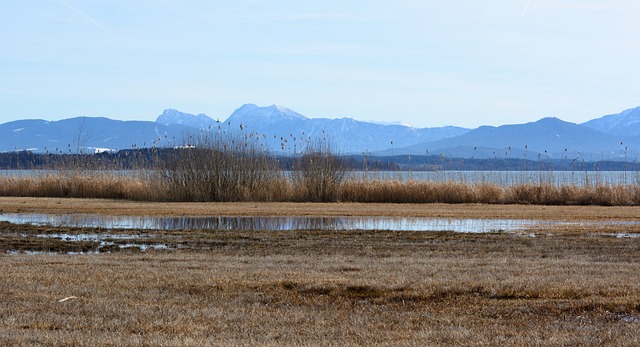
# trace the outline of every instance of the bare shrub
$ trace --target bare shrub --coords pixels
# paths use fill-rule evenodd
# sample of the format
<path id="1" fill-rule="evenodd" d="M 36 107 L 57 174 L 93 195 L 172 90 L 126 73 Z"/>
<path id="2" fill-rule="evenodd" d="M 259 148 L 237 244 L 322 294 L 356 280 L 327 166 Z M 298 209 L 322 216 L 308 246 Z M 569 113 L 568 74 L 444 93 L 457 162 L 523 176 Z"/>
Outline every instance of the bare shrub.
<path id="1" fill-rule="evenodd" d="M 171 200 L 186 201 L 247 201 L 276 198 L 273 192 L 264 191 L 274 187 L 273 182 L 279 178 L 277 163 L 260 144 L 257 134 L 244 132 L 241 125 L 240 132 L 222 131 L 201 133 L 197 136 L 189 136 L 190 142 L 172 151 L 167 158 L 158 164 L 155 170 L 159 175 L 168 192 Z"/>
<path id="2" fill-rule="evenodd" d="M 296 160 L 295 165 L 291 174 L 294 183 L 303 192 L 305 201 L 322 202 L 337 201 L 345 177 L 346 171 L 344 163 L 333 152 L 329 140 L 319 139 L 308 143 L 301 157 Z"/>

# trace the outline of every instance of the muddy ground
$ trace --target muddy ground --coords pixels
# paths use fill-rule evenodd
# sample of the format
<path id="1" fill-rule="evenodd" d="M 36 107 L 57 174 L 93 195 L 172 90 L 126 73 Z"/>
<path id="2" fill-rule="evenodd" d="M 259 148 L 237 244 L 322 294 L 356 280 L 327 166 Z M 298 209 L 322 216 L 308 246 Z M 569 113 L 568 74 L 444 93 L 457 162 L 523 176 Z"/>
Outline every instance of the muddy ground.
<path id="1" fill-rule="evenodd" d="M 113 230 L 0 224 L 0 345 L 25 346 L 200 346 L 223 345 L 369 346 L 373 345 L 488 346 L 502 345 L 521 346 L 640 346 L 640 236 L 638 208 L 459 205 L 309 204 L 180 204 L 64 199 L 0 198 L 0 212 L 75 213 L 98 213 L 120 215 L 245 215 L 422 216 L 464 218 L 485 218 L 607 222 L 538 227 L 507 233 L 400 232 L 371 230 L 351 232 L 301 231 L 221 231 L 191 230 L 159 231 Z M 103 235 L 98 241 L 88 238 L 70 241 L 76 235 Z M 166 245 L 162 248 L 135 247 L 134 243 Z"/>

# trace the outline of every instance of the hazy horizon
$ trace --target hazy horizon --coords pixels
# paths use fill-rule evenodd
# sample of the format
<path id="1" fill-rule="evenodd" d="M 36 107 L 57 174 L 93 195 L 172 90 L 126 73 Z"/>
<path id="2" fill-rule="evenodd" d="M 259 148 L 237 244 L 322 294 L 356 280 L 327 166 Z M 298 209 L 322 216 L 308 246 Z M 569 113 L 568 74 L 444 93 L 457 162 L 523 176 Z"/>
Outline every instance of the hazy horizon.
<path id="1" fill-rule="evenodd" d="M 639 106 L 635 83 L 640 77 L 640 48 L 638 43 L 640 3 L 630 0 L 596 1 L 504 0 L 445 2 L 408 0 L 398 1 L 334 1 L 305 3 L 283 0 L 265 2 L 245 1 L 141 1 L 38 0 L 4 4 L 0 13 L 0 42 L 4 48 L 0 60 L 0 122 L 36 118 L 54 120 L 79 116 L 96 116 L 124 120 L 153 120 L 167 108 L 224 119 L 243 104 L 281 105 L 311 118 L 352 118 L 363 121 L 399 122 L 419 127 L 500 125 L 531 122 L 546 117 L 554 117 L 577 123 Z"/>
<path id="2" fill-rule="evenodd" d="M 224 121 L 232 114 L 222 117 L 213 117 L 210 115 L 199 112 L 188 112 L 171 107 L 165 109 L 156 116 L 148 119 L 139 119 L 133 118 L 123 119 L 101 115 L 82 115 L 68 116 L 53 118 L 36 117 L 12 120 L 0 123 L 1 124 L 16 121 L 34 119 L 40 119 L 48 121 L 56 121 L 80 117 L 101 118 L 107 118 L 119 121 L 155 121 L 164 111 L 172 109 L 182 113 L 190 114 L 196 116 L 202 114 L 214 120 Z M 328 119 L 351 118 L 359 121 L 387 125 L 401 125 L 419 128 L 435 128 L 452 126 L 466 128 L 472 130 L 482 126 L 496 126 L 521 124 L 535 122 L 548 117 L 542 117 L 535 119 L 524 121 L 521 123 L 487 124 L 483 124 L 473 127 L 467 127 L 448 124 L 436 125 L 425 127 L 416 126 L 416 125 L 401 121 L 396 121 L 392 120 L 386 121 L 359 119 L 352 117 L 310 117 L 304 114 L 301 115 L 311 119 Z M 255 105 L 259 107 L 270 107 L 272 106 L 283 107 L 300 114 L 302 114 L 296 110 L 291 109 L 283 105 L 271 104 L 273 105 Z M 577 123 L 576 122 L 572 122 L 578 124 L 586 122 L 593 119 L 599 118 L 606 115 L 603 114 Z M 560 117 L 554 117 L 564 121 L 571 122 Z M 621 110 L 612 114 L 616 114 L 627 110 Z M 238 107 L 239 108 L 247 104 L 243 104 Z"/>

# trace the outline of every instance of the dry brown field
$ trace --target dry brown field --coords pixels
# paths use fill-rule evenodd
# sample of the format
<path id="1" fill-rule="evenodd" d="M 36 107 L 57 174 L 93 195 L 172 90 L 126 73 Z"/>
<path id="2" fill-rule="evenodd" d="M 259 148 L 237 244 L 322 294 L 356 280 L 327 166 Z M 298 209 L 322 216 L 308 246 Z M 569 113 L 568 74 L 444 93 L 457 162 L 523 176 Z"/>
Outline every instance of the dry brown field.
<path id="1" fill-rule="evenodd" d="M 0 198 L 0 212 L 73 213 L 96 213 L 122 215 L 211 216 L 215 215 L 402 216 L 514 219 L 582 222 L 503 233 L 403 232 L 369 230 L 353 232 L 288 231 L 185 231 L 153 232 L 153 240 L 176 246 L 169 250 L 142 251 L 124 250 L 101 254 L 55 254 L 92 247 L 90 240 L 73 244 L 34 236 L 39 234 L 105 232 L 101 230 L 24 226 L 0 223 L 0 346 L 355 346 L 640 346 L 640 237 L 640 207 L 407 204 L 208 203 L 145 203 L 110 200 L 22 198 Z M 6 253 L 9 249 L 46 251 L 38 254 Z"/>

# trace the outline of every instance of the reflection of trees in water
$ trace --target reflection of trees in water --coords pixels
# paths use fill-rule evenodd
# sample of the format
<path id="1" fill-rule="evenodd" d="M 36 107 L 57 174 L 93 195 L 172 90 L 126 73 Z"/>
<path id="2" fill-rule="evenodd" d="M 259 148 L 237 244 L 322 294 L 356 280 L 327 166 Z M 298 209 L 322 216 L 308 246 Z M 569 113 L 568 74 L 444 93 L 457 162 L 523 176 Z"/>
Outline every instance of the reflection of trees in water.
<path id="1" fill-rule="evenodd" d="M 257 217 L 245 216 L 231 217 L 227 216 L 207 217 L 156 217 L 120 216 L 25 214 L 0 214 L 0 219 L 11 223 L 75 227 L 82 227 L 112 229 L 163 230 L 236 230 L 240 231 L 253 230 L 279 231 L 296 230 L 342 231 L 359 230 L 427 231 L 484 232 L 517 230 L 543 223 L 543 221 L 521 220 L 477 219 L 424 218 L 416 217 Z"/>
<path id="2" fill-rule="evenodd" d="M 155 229 L 190 229 L 213 230 L 271 230 L 275 231 L 294 230 L 340 230 L 346 228 L 342 218 L 326 217 L 236 217 L 219 216 L 221 217 L 196 217 L 160 218 L 156 219 Z"/>

